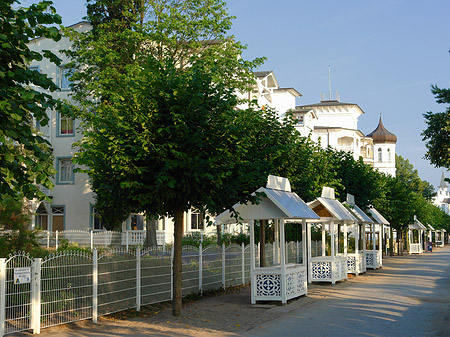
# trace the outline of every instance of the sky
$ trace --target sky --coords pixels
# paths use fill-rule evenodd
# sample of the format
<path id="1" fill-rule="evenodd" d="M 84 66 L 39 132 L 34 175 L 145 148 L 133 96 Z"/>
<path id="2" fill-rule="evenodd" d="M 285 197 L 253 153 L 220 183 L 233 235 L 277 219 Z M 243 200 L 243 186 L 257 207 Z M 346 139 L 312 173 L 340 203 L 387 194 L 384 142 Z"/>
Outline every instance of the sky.
<path id="1" fill-rule="evenodd" d="M 273 70 L 281 87 L 294 87 L 304 96 L 297 98 L 297 106 L 320 102 L 320 92 L 328 92 L 330 65 L 332 91 L 339 91 L 341 102 L 358 104 L 365 113 L 359 119 L 358 128 L 366 135 L 376 128 L 381 114 L 385 127 L 398 137 L 396 152 L 410 161 L 419 172 L 420 177 L 437 187 L 444 169 L 436 168 L 423 158 L 426 150 L 421 134 L 426 127 L 422 114 L 428 111 L 439 112 L 445 111 L 446 105 L 437 104 L 430 90 L 433 83 L 443 88 L 450 88 L 450 21 L 447 16 L 450 11 L 450 0 L 382 0 L 372 1 L 350 0 L 324 0 L 320 1 L 304 0 L 227 0 L 229 14 L 236 16 L 231 32 L 238 40 L 247 45 L 247 49 L 243 56 L 246 60 L 264 56 L 269 60 L 258 70 Z M 79 22 L 86 13 L 85 0 L 53 0 L 56 10 L 62 17 L 64 26 Z M 23 0 L 21 5 L 25 6 L 37 1 Z M 446 172 L 446 177 L 450 177 L 450 172 Z"/>

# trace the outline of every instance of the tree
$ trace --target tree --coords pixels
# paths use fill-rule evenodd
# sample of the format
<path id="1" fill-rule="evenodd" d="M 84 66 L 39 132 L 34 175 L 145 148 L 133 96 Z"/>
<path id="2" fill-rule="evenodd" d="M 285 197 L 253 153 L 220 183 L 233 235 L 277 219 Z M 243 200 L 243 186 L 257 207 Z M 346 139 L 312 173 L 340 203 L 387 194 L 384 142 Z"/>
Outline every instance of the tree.
<path id="1" fill-rule="evenodd" d="M 450 137 L 450 107 L 447 107 L 445 112 L 434 113 L 429 111 L 423 114 L 427 127 L 422 133 L 423 139 L 425 143 L 427 151 L 424 157 L 437 167 L 444 167 L 448 169 L 450 168 L 450 142 L 448 141 Z M 439 104 L 450 104 L 450 89 L 442 89 L 433 84 L 431 91 Z"/>
<path id="2" fill-rule="evenodd" d="M 396 175 L 399 179 L 405 183 L 410 190 L 418 193 L 422 195 L 426 200 L 431 201 L 434 196 L 435 198 L 436 193 L 433 185 L 426 181 L 421 180 L 419 176 L 418 172 L 414 167 L 409 161 L 409 160 L 402 157 L 403 156 L 396 155 Z"/>
<path id="3" fill-rule="evenodd" d="M 99 15 L 87 17 L 94 25 L 94 30 L 81 34 L 67 32 L 74 41 L 73 51 L 67 53 L 73 58 L 77 70 L 73 76 L 77 118 L 81 118 L 84 136 L 78 144 L 79 149 L 75 157 L 77 162 L 88 167 L 85 171 L 89 174 L 100 212 L 104 214 L 107 209 L 114 209 L 120 217 L 130 210 L 144 212 L 149 216 L 167 214 L 174 217 L 174 233 L 173 292 L 172 314 L 178 316 L 181 309 L 181 239 L 183 231 L 183 212 L 191 208 L 215 214 L 229 208 L 238 201 L 256 200 L 249 194 L 265 183 L 274 163 L 281 161 L 289 144 L 278 141 L 280 134 L 289 138 L 289 132 L 270 109 L 259 110 L 250 103 L 247 109 L 236 109 L 241 102 L 236 93 L 251 89 L 253 77 L 251 70 L 261 61 L 249 62 L 239 57 L 245 47 L 225 35 L 232 23 L 221 0 L 193 1 L 140 1 L 141 6 L 133 6 L 139 1 L 116 1 L 120 14 L 111 13 L 106 1 L 97 1 Z M 148 21 L 141 20 L 144 12 Z"/>
<path id="4" fill-rule="evenodd" d="M 29 209 L 22 199 L 17 200 L 8 195 L 4 195 L 0 197 L 0 257 L 7 257 L 11 252 L 18 251 L 24 251 L 34 255 L 42 253 L 37 237 L 38 229 L 28 230 L 28 226 L 31 220 L 31 214 Z"/>
<path id="5" fill-rule="evenodd" d="M 42 55 L 29 49 L 27 43 L 32 39 L 42 36 L 57 41 L 61 38 L 58 28 L 49 25 L 61 23 L 61 17 L 57 15 L 51 1 L 42 1 L 27 8 L 14 9 L 13 4 L 19 2 L 14 0 L 5 0 L 0 3 L 0 60 L 0 112 L 0 195 L 6 194 L 16 198 L 19 196 L 31 199 L 35 197 L 41 198 L 45 197 L 36 184 L 40 184 L 48 188 L 53 186 L 49 177 L 55 173 L 49 143 L 39 135 L 33 127 L 33 119 L 42 126 L 50 122 L 46 114 L 46 109 L 57 109 L 62 111 L 63 105 L 49 94 L 57 89 L 56 85 L 44 74 L 28 69 L 29 64 L 34 60 L 40 60 L 44 57 L 49 58 L 52 62 L 59 63 L 59 61 L 51 51 L 45 50 Z"/>

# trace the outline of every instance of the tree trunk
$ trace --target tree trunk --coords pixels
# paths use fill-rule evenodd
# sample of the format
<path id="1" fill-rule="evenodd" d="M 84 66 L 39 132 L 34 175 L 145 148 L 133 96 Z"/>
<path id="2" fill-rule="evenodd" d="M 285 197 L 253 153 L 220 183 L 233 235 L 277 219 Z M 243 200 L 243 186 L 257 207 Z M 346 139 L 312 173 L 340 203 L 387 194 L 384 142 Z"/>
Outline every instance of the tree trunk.
<path id="1" fill-rule="evenodd" d="M 265 253 L 265 243 L 266 239 L 265 236 L 266 220 L 261 220 L 259 221 L 260 225 L 260 267 L 265 267 L 266 263 L 265 258 L 266 254 Z"/>
<path id="2" fill-rule="evenodd" d="M 157 221 L 159 221 L 152 218 L 146 220 L 146 236 L 145 245 L 143 245 L 147 248 L 156 247 L 157 245 L 156 231 L 157 227 Z"/>
<path id="3" fill-rule="evenodd" d="M 182 242 L 184 223 L 183 219 L 184 211 L 182 210 L 176 210 L 174 216 L 174 245 L 173 268 L 173 287 L 172 310 L 172 316 L 180 316 L 181 312 L 182 302 Z"/>
<path id="4" fill-rule="evenodd" d="M 217 240 L 218 246 L 222 247 L 222 238 L 221 225 L 217 225 L 216 227 L 217 233 Z"/>

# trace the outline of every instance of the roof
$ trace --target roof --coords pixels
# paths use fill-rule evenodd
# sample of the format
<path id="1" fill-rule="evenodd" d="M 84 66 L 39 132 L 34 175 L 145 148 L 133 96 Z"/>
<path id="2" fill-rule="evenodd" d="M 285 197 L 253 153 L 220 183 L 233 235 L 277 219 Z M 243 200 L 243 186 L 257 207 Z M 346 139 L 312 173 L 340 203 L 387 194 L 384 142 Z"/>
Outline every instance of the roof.
<path id="1" fill-rule="evenodd" d="M 442 203 L 445 203 L 450 204 L 450 198 L 444 198 L 442 201 Z"/>
<path id="2" fill-rule="evenodd" d="M 322 101 L 319 103 L 310 104 L 308 105 L 296 106 L 296 109 L 304 109 L 316 107 L 338 106 L 354 106 L 358 107 L 364 114 L 364 111 L 355 103 L 348 103 L 342 102 L 335 100 L 332 100 L 328 101 Z"/>
<path id="3" fill-rule="evenodd" d="M 394 134 L 388 131 L 384 126 L 382 122 L 381 115 L 380 118 L 379 123 L 376 129 L 367 135 L 367 137 L 371 137 L 372 138 L 374 143 L 394 143 L 394 145 L 397 141 L 397 136 Z"/>
<path id="4" fill-rule="evenodd" d="M 426 230 L 426 228 L 419 220 L 415 219 L 414 218 L 414 223 L 408 225 L 409 230 L 410 229 L 421 230 Z"/>
<path id="5" fill-rule="evenodd" d="M 370 217 L 361 210 L 356 204 L 352 204 L 345 202 L 344 201 L 343 205 L 347 205 L 349 206 L 348 209 L 352 214 L 358 221 L 358 223 L 367 224 L 373 224 L 374 222 Z"/>
<path id="6" fill-rule="evenodd" d="M 255 71 L 257 72 L 253 72 L 256 77 L 265 77 L 274 72 L 272 71 Z"/>
<path id="7" fill-rule="evenodd" d="M 383 215 L 376 210 L 373 206 L 370 206 L 367 210 L 367 211 L 372 219 L 373 219 L 375 223 L 380 224 L 386 225 L 390 225 L 390 223 L 385 219 Z"/>
<path id="8" fill-rule="evenodd" d="M 258 193 L 264 193 L 265 196 L 261 197 L 259 204 L 253 204 L 249 203 L 245 204 L 238 203 L 233 206 L 234 210 L 238 212 L 240 218 L 244 220 L 257 219 L 277 219 L 281 218 L 292 219 L 319 219 L 319 216 L 309 208 L 307 204 L 294 192 L 290 192 L 290 185 L 288 179 L 283 180 L 277 179 L 282 177 L 269 176 L 268 188 L 261 187 L 251 195 Z M 219 224 L 236 223 L 236 219 L 232 217 L 231 212 L 228 210 L 216 216 L 215 222 Z M 271 183 L 270 177 L 274 177 L 277 183 Z"/>
<path id="9" fill-rule="evenodd" d="M 64 27 L 67 28 L 71 28 L 75 27 L 79 25 L 90 25 L 90 23 L 88 21 L 84 20 L 79 22 L 78 22 L 74 24 Z M 29 40 L 28 43 L 34 41 L 35 41 L 46 38 L 45 36 L 41 36 Z M 60 33 L 61 33 L 61 28 L 60 31 L 59 29 Z"/>
<path id="10" fill-rule="evenodd" d="M 308 206 L 313 210 L 321 205 L 329 212 L 336 221 L 353 222 L 358 222 L 358 219 L 349 212 L 346 207 L 341 204 L 338 200 L 329 198 L 319 197 L 313 201 L 308 203 Z"/>
<path id="11" fill-rule="evenodd" d="M 435 230 L 430 224 L 426 225 L 428 226 L 430 230 L 435 231 Z"/>
<path id="12" fill-rule="evenodd" d="M 278 88 L 273 90 L 276 92 L 288 92 L 292 94 L 294 96 L 298 97 L 302 97 L 303 95 L 294 88 Z"/>

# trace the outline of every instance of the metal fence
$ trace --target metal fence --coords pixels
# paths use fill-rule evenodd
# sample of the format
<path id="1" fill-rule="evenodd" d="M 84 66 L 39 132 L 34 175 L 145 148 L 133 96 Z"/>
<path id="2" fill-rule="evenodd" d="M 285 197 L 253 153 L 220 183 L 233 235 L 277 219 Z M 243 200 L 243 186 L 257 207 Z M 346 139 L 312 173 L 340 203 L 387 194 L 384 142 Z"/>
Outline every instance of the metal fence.
<path id="1" fill-rule="evenodd" d="M 68 230 L 64 231 L 43 231 L 38 234 L 38 240 L 41 245 L 48 248 L 59 248 L 64 240 L 70 243 L 74 243 L 82 247 L 89 247 L 92 249 L 95 247 L 116 247 L 123 246 L 127 249 L 131 246 L 143 245 L 144 244 L 147 232 L 144 230 L 120 231 L 96 231 L 74 230 Z M 165 246 L 166 242 L 166 232 L 158 229 L 156 232 L 157 246 Z"/>
<path id="2" fill-rule="evenodd" d="M 172 272 L 173 250 L 167 251 L 161 247 L 145 250 L 112 249 L 100 251 L 95 249 L 90 253 L 79 251 L 59 251 L 43 259 L 33 258 L 20 251 L 0 260 L 0 336 L 30 329 L 35 333 L 40 333 L 41 328 L 92 318 L 95 323 L 99 316 L 133 308 L 139 311 L 141 306 L 172 300 Z M 182 290 L 183 296 L 195 293 L 244 284 L 250 282 L 250 245 L 232 245 L 226 247 L 213 245 L 205 247 L 184 246 L 182 250 Z M 287 245 L 288 261 L 301 261 L 301 242 L 292 242 Z M 266 262 L 272 258 L 280 255 L 271 244 L 266 244 Z M 258 245 L 254 245 L 255 254 L 259 253 Z"/>

